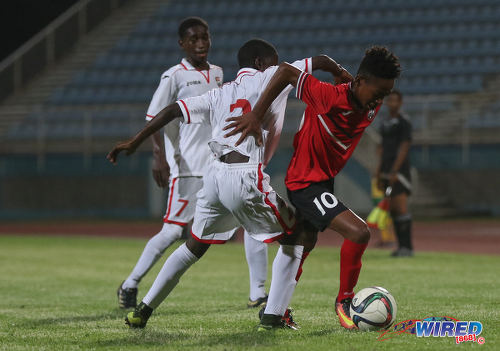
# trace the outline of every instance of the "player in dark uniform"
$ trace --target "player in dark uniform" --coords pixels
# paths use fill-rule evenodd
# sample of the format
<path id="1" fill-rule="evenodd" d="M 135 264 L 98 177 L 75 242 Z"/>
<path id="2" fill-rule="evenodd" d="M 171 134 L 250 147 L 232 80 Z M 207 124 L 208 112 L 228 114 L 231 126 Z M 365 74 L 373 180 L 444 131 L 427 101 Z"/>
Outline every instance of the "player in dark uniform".
<path id="1" fill-rule="evenodd" d="M 257 142 L 262 142 L 261 127 L 263 117 L 272 102 L 288 84 L 296 85 L 296 96 L 307 104 L 301 126 L 294 139 L 294 154 L 290 163 L 285 181 L 290 199 L 297 211 L 297 216 L 312 241 L 312 247 L 305 245 L 302 263 L 314 245 L 318 232 L 330 228 L 341 234 L 344 238 L 341 252 L 339 293 L 335 301 L 335 308 L 341 325 L 348 329 L 354 329 L 355 325 L 350 317 L 349 307 L 361 268 L 361 258 L 371 237 L 367 224 L 333 195 L 334 178 L 343 167 L 352 154 L 361 137 L 364 130 L 373 120 L 385 96 L 389 95 L 400 72 L 399 59 L 384 47 L 372 47 L 366 51 L 355 78 L 349 83 L 333 85 L 319 81 L 314 77 L 285 63 L 281 64 L 252 111 L 243 116 L 227 119 L 234 122 L 224 129 L 235 128 L 226 135 L 233 135 L 241 132 L 240 142 L 250 134 L 254 136 Z M 261 320 L 261 325 L 268 323 L 265 313 Z"/>
<path id="2" fill-rule="evenodd" d="M 385 102 L 389 109 L 389 117 L 383 121 L 380 130 L 382 138 L 382 143 L 380 149 L 380 159 L 376 174 L 378 187 L 384 190 L 390 199 L 390 211 L 399 245 L 397 250 L 392 253 L 392 257 L 407 257 L 413 255 L 413 249 L 411 237 L 411 215 L 408 210 L 408 197 L 411 193 L 411 185 L 409 151 L 411 142 L 411 133 L 412 127 L 410 122 L 400 111 L 402 104 L 402 95 L 398 90 L 393 90 L 387 98 Z"/>

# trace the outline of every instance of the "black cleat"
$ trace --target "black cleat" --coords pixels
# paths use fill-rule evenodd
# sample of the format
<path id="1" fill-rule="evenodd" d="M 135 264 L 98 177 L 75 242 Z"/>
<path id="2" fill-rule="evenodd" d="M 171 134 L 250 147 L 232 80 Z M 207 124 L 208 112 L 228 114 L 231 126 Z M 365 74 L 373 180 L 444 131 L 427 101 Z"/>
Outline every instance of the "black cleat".
<path id="1" fill-rule="evenodd" d="M 153 311 L 153 309 L 142 302 L 135 308 L 134 312 L 129 312 L 125 319 L 125 323 L 131 328 L 144 328 Z"/>
<path id="2" fill-rule="evenodd" d="M 300 327 L 295 323 L 291 314 L 292 310 L 288 308 L 285 312 L 284 316 L 280 316 L 269 314 L 264 314 L 265 308 L 264 306 L 259 312 L 260 322 L 257 331 L 265 331 L 275 329 L 281 329 L 288 328 L 294 330 L 298 330 Z"/>
<path id="3" fill-rule="evenodd" d="M 265 307 L 267 303 L 268 298 L 267 294 L 266 296 L 258 298 L 257 300 L 251 300 L 249 297 L 249 300 L 247 304 L 247 307 L 250 308 Z"/>
<path id="4" fill-rule="evenodd" d="M 122 286 L 124 282 L 122 282 L 118 288 L 117 290 L 117 294 L 119 307 L 123 309 L 134 308 L 137 306 L 137 295 L 138 289 L 136 288 L 132 288 L 126 289 L 122 288 Z"/>

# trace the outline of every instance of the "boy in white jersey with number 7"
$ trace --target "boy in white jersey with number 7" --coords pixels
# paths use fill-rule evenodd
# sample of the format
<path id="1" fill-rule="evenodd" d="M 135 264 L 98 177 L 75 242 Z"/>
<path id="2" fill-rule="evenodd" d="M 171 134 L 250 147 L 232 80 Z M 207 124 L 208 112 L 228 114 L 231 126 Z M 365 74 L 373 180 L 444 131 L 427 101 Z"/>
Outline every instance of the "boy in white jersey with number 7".
<path id="1" fill-rule="evenodd" d="M 162 110 L 153 121 L 128 142 L 120 143 L 108 154 L 108 159 L 115 164 L 118 153 L 124 150 L 129 155 L 152 133 L 176 118 L 182 118 L 183 123 L 210 123 L 212 130 L 210 145 L 213 154 L 208 171 L 203 178 L 203 187 L 198 196 L 191 237 L 168 258 L 149 292 L 134 312 L 129 313 L 126 320 L 131 327 L 144 327 L 153 310 L 165 299 L 178 282 L 181 275 L 204 254 L 210 245 L 225 243 L 233 234 L 231 229 L 242 225 L 254 239 L 264 242 L 279 241 L 281 245 L 273 263 L 273 273 L 268 301 L 263 314 L 268 316 L 265 328 L 295 326 L 287 308 L 299 277 L 304 245 L 301 241 L 300 228 L 296 228 L 293 212 L 270 186 L 268 177 L 261 169 L 267 153 L 275 147 L 282 126 L 287 97 L 293 87 L 289 86 L 275 100 L 266 114 L 263 132 L 264 146 L 258 146 L 254 138 L 248 138 L 236 147 L 237 137 L 224 138 L 224 127 L 228 125 L 225 119 L 250 111 L 257 101 L 261 93 L 277 69 L 278 57 L 276 50 L 272 45 L 262 40 L 254 39 L 243 45 L 238 54 L 240 70 L 235 81 L 195 98 L 182 99 Z M 292 63 L 298 68 L 307 72 L 317 68 L 331 72 L 338 81 L 347 81 L 353 78 L 334 61 L 324 55 Z"/>
<path id="2" fill-rule="evenodd" d="M 188 124 L 175 121 L 152 135 L 153 147 L 153 177 L 160 188 L 169 188 L 166 211 L 164 216 L 162 229 L 148 241 L 141 255 L 132 271 L 119 287 L 117 292 L 119 307 L 124 308 L 135 308 L 139 283 L 168 247 L 181 237 L 183 229 L 194 217 L 197 192 L 202 188 L 202 177 L 207 168 L 210 152 L 208 145 L 211 134 L 210 125 L 206 123 Z M 151 101 L 145 118 L 149 122 L 164 108 L 177 100 L 201 95 L 223 84 L 223 69 L 208 62 L 207 57 L 211 44 L 208 23 L 199 17 L 188 17 L 181 22 L 178 29 L 179 44 L 186 55 L 181 62 L 163 73 L 158 87 Z M 265 305 L 267 296 L 264 286 L 267 275 L 267 245 L 251 238 L 245 231 L 244 236 L 246 257 L 248 262 L 250 277 L 250 289 L 248 307 L 259 307 Z"/>

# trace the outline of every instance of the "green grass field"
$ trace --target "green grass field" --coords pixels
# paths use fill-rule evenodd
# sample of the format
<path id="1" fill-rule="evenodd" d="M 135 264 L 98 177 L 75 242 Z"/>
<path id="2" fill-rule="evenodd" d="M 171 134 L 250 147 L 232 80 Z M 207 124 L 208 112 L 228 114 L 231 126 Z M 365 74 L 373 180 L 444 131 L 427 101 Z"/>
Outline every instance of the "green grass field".
<path id="1" fill-rule="evenodd" d="M 306 262 L 303 274 L 292 301 L 296 320 L 302 327 L 299 331 L 283 330 L 268 333 L 256 332 L 257 311 L 246 309 L 248 289 L 248 274 L 242 245 L 232 243 L 212 247 L 202 260 L 188 271 L 172 294 L 155 312 L 144 330 L 129 330 L 124 323 L 125 312 L 117 308 L 115 290 L 130 271 L 143 247 L 145 240 L 108 238 L 0 236 L 0 350 L 308 350 L 454 350 L 459 349 L 500 350 L 500 292 L 499 285 L 500 257 L 434 253 L 420 253 L 412 259 L 390 259 L 387 251 L 367 250 L 358 288 L 376 285 L 384 286 L 392 292 L 398 303 L 398 321 L 446 315 L 462 320 L 475 320 L 483 323 L 484 345 L 466 343 L 457 346 L 452 338 L 418 338 L 413 335 L 400 335 L 386 341 L 377 341 L 378 333 L 348 332 L 339 326 L 332 306 L 338 287 L 338 272 L 339 250 L 335 248 L 317 248 Z M 165 259 L 153 268 L 142 284 L 138 296 L 144 296 Z M 270 251 L 270 262 L 277 248 L 274 244 Z"/>

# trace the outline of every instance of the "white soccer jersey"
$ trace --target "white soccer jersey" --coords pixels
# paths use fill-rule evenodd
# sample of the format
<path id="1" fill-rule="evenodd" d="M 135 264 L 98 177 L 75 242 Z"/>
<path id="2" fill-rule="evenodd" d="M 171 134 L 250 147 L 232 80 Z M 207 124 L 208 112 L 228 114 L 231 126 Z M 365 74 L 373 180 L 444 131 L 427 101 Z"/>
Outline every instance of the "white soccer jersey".
<path id="1" fill-rule="evenodd" d="M 212 131 L 210 147 L 217 158 L 232 151 L 236 151 L 250 157 L 250 163 L 267 163 L 271 157 L 278 143 L 282 128 L 288 93 L 294 88 L 290 85 L 284 89 L 271 105 L 264 118 L 264 129 L 263 134 L 265 147 L 257 147 L 254 137 L 247 138 L 238 147 L 234 146 L 240 135 L 224 138 L 224 134 L 228 133 L 222 128 L 228 124 L 226 118 L 239 116 L 250 111 L 258 100 L 262 92 L 278 68 L 278 66 L 273 66 L 262 72 L 249 68 L 241 69 L 234 81 L 226 84 L 220 89 L 213 90 L 200 96 L 184 99 L 179 99 L 178 104 L 182 111 L 185 124 L 211 123 Z M 299 69 L 311 73 L 312 62 L 310 58 L 298 61 L 291 64 Z"/>
<path id="2" fill-rule="evenodd" d="M 164 128 L 166 159 L 170 167 L 171 178 L 187 176 L 202 176 L 208 162 L 210 151 L 207 144 L 211 137 L 211 130 L 208 123 L 184 124 L 179 121 L 173 121 Z M 223 72 L 221 67 L 209 64 L 209 71 L 200 71 L 195 68 L 184 58 L 181 63 L 170 68 L 162 74 L 159 86 L 154 94 L 146 115 L 146 120 L 151 120 L 164 108 L 177 100 L 200 95 L 221 86 L 223 81 Z"/>

